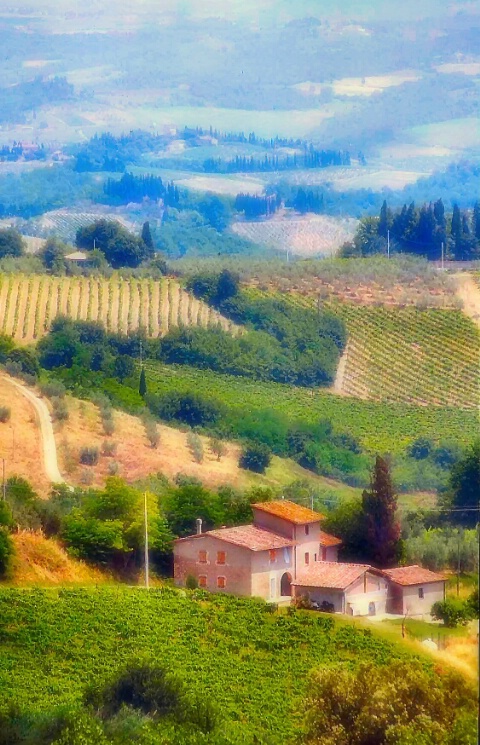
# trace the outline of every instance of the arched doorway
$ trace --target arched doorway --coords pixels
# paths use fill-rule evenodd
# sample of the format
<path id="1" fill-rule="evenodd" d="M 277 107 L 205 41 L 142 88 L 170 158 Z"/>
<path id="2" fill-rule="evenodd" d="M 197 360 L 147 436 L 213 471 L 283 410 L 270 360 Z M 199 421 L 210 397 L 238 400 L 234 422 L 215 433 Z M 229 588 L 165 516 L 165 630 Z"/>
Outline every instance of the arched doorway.
<path id="1" fill-rule="evenodd" d="M 287 572 L 282 576 L 281 581 L 281 597 L 286 596 L 291 597 L 291 585 L 292 579 L 291 574 Z"/>

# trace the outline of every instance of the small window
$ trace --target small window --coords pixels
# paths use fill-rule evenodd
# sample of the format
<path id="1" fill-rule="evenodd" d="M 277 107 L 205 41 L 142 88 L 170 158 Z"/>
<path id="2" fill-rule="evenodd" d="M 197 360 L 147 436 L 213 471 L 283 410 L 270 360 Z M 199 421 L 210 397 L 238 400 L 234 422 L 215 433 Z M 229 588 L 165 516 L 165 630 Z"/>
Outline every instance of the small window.
<path id="1" fill-rule="evenodd" d="M 290 564 L 290 555 L 289 550 L 288 548 L 284 548 L 283 551 L 284 558 L 284 562 L 287 564 Z"/>
<path id="2" fill-rule="evenodd" d="M 309 554 L 307 551 L 305 554 L 305 564 L 308 565 L 309 565 Z"/>
<path id="3" fill-rule="evenodd" d="M 321 550 L 322 557 L 321 559 L 322 561 L 326 561 L 327 559 L 327 551 L 326 547 L 322 547 Z"/>
<path id="4" fill-rule="evenodd" d="M 207 551 L 203 550 L 199 551 L 198 559 L 199 563 L 206 564 L 207 562 Z"/>
<path id="5" fill-rule="evenodd" d="M 315 552 L 314 557 L 314 561 L 317 562 L 317 555 Z"/>
<path id="6" fill-rule="evenodd" d="M 424 599 L 424 588 L 420 587 L 418 590 L 418 594 L 420 599 Z"/>
<path id="7" fill-rule="evenodd" d="M 217 554 L 217 564 L 220 565 L 224 565 L 226 562 L 226 553 L 223 551 L 218 551 Z"/>
<path id="8" fill-rule="evenodd" d="M 223 576 L 218 576 L 217 579 L 217 588 L 222 589 L 224 589 L 226 586 L 226 578 Z"/>
<path id="9" fill-rule="evenodd" d="M 305 535 L 309 535 L 309 525 L 305 525 Z"/>
<path id="10" fill-rule="evenodd" d="M 275 563 L 276 561 L 276 551 L 275 549 L 271 549 L 270 551 L 269 549 L 269 559 L 270 563 Z"/>
<path id="11" fill-rule="evenodd" d="M 207 587 L 207 577 L 204 575 L 200 575 L 198 579 L 198 585 L 200 588 L 204 588 Z"/>

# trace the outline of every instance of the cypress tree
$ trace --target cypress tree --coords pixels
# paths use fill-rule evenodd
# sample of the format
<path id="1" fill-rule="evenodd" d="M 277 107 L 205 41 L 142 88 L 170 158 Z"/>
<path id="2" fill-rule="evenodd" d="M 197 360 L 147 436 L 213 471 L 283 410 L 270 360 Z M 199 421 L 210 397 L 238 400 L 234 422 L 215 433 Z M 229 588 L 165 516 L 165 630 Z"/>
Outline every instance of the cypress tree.
<path id="1" fill-rule="evenodd" d="M 480 241 L 480 202 L 476 201 L 474 206 L 473 213 L 473 231 L 476 238 Z"/>
<path id="2" fill-rule="evenodd" d="M 366 554 L 378 566 L 386 568 L 395 564 L 398 560 L 401 549 L 400 532 L 400 525 L 396 518 L 397 499 L 392 484 L 388 462 L 379 456 L 377 456 L 372 476 L 372 482 L 370 490 L 365 490 L 362 495 L 362 504 L 366 529 L 365 541 L 366 547 Z"/>
<path id="3" fill-rule="evenodd" d="M 461 236 L 462 229 L 462 225 L 461 214 L 458 205 L 454 204 L 453 209 L 451 224 L 451 233 L 452 237 L 456 240 Z"/>
<path id="4" fill-rule="evenodd" d="M 149 250 L 149 251 L 153 252 L 154 246 L 149 223 L 147 220 L 143 225 L 142 230 L 141 238 Z"/>
<path id="5" fill-rule="evenodd" d="M 145 370 L 142 366 L 140 374 L 139 387 L 139 393 L 142 398 L 146 397 L 147 389 L 146 378 L 145 371 Z"/>

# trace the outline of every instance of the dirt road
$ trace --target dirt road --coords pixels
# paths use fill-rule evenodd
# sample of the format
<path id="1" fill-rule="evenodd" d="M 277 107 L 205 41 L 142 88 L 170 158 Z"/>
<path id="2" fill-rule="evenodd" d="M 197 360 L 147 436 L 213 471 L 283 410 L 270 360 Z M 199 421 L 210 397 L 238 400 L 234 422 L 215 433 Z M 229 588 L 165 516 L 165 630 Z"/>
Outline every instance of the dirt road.
<path id="1" fill-rule="evenodd" d="M 52 423 L 50 413 L 44 401 L 38 397 L 30 390 L 26 387 L 9 378 L 4 378 L 12 385 L 20 391 L 23 396 L 29 400 L 34 407 L 39 420 L 42 444 L 44 465 L 45 472 L 49 480 L 54 483 L 63 483 L 64 479 L 61 474 L 58 467 L 57 452 Z"/>
<path id="2" fill-rule="evenodd" d="M 348 342 L 339 361 L 335 378 L 332 390 L 335 394 L 345 395 L 344 388 L 344 380 L 346 368 L 348 351 Z"/>
<path id="3" fill-rule="evenodd" d="M 465 272 L 462 272 L 452 275 L 456 283 L 456 293 L 463 303 L 463 312 L 468 316 L 480 327 L 480 289 L 470 274 Z"/>

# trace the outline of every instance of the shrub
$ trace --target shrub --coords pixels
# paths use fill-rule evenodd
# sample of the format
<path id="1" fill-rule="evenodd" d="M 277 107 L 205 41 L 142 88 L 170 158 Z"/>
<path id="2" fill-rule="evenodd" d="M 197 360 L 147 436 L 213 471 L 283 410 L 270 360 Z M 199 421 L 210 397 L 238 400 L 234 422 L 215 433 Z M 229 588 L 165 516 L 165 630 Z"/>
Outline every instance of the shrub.
<path id="1" fill-rule="evenodd" d="M 109 476 L 114 476 L 118 474 L 119 470 L 119 465 L 117 461 L 110 461 L 108 464 L 108 470 Z"/>
<path id="2" fill-rule="evenodd" d="M 417 438 L 414 442 L 413 441 L 407 450 L 408 455 L 416 460 L 422 460 L 428 457 L 432 450 L 432 445 L 431 441 L 425 438 Z"/>
<path id="3" fill-rule="evenodd" d="M 211 450 L 217 457 L 217 461 L 220 461 L 222 456 L 226 454 L 227 450 L 226 447 L 222 441 L 216 438 L 211 438 L 209 445 Z"/>
<path id="4" fill-rule="evenodd" d="M 192 590 L 196 590 L 198 587 L 198 582 L 196 577 L 192 575 L 189 574 L 186 578 L 186 580 L 185 585 L 187 589 Z"/>
<path id="5" fill-rule="evenodd" d="M 157 396 L 148 393 L 145 399 L 150 410 L 161 419 L 168 421 L 173 420 L 177 420 L 185 423 L 191 426 L 204 426 L 215 422 L 219 419 L 222 409 L 221 405 L 217 400 L 206 398 L 195 393 L 184 393 L 173 392 Z"/>
<path id="6" fill-rule="evenodd" d="M 40 390 L 42 395 L 48 398 L 52 398 L 63 399 L 65 395 L 66 391 L 65 386 L 59 381 L 52 380 L 40 384 Z"/>
<path id="7" fill-rule="evenodd" d="M 187 444 L 191 451 L 195 461 L 198 463 L 202 463 L 204 455 L 203 444 L 201 439 L 197 433 L 190 432 L 187 437 Z"/>
<path id="8" fill-rule="evenodd" d="M 160 440 L 160 433 L 157 426 L 156 422 L 148 418 L 145 422 L 145 432 L 148 439 L 152 448 L 157 448 L 159 444 Z"/>
<path id="9" fill-rule="evenodd" d="M 239 466 L 244 469 L 259 473 L 264 473 L 271 461 L 271 452 L 268 447 L 262 444 L 253 443 L 244 448 L 239 461 Z"/>
<path id="10" fill-rule="evenodd" d="M 61 422 L 68 420 L 69 414 L 66 402 L 63 398 L 53 398 L 52 401 L 53 412 L 53 416 L 54 420 Z"/>
<path id="11" fill-rule="evenodd" d="M 94 476 L 92 472 L 86 469 L 84 469 L 81 474 L 80 476 L 80 480 L 82 484 L 86 486 L 90 486 L 93 482 L 94 480 Z"/>
<path id="12" fill-rule="evenodd" d="M 105 440 L 102 445 L 102 454 L 106 457 L 112 457 L 115 455 L 117 448 L 117 443 L 112 441 L 106 440 Z"/>
<path id="13" fill-rule="evenodd" d="M 83 447 L 80 452 L 80 463 L 84 465 L 94 466 L 98 463 L 99 455 L 99 451 L 97 447 Z"/>
<path id="14" fill-rule="evenodd" d="M 9 421 L 11 416 L 11 411 L 10 407 L 4 406 L 0 406 L 0 421 L 1 423 L 5 423 Z"/>
<path id="15" fill-rule="evenodd" d="M 104 434 L 108 436 L 112 436 L 115 431 L 115 425 L 112 413 L 110 409 L 109 415 L 105 416 L 102 416 L 102 423 Z"/>
<path id="16" fill-rule="evenodd" d="M 447 598 L 446 600 L 437 602 L 433 604 L 431 612 L 432 617 L 436 620 L 443 621 L 444 625 L 450 628 L 454 628 L 460 625 L 466 625 L 470 618 L 469 608 L 465 602 L 456 598 Z"/>

